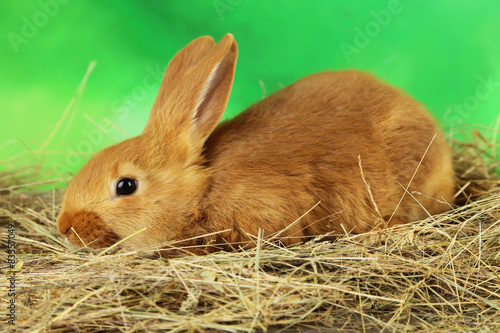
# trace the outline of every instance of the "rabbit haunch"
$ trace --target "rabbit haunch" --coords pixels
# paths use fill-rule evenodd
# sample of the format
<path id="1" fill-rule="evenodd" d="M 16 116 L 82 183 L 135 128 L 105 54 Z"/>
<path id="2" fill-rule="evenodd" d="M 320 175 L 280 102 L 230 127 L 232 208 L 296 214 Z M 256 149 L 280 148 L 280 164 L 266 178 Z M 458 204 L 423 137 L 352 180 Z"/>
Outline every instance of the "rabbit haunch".
<path id="1" fill-rule="evenodd" d="M 173 58 L 167 69 L 147 124 L 141 135 L 107 148 L 92 157 L 68 186 L 58 219 L 59 230 L 70 242 L 78 246 L 105 247 L 140 230 L 146 230 L 123 241 L 122 246 L 141 248 L 152 245 L 186 246 L 195 253 L 197 245 L 211 245 L 210 250 L 218 248 L 216 244 L 247 242 L 263 228 L 265 236 L 290 244 L 323 234 L 359 233 L 417 220 L 448 210 L 453 199 L 454 179 L 449 148 L 431 116 L 412 98 L 368 74 L 356 71 L 324 72 L 308 76 L 260 101 L 232 119 L 218 124 L 224 112 L 232 85 L 238 47 L 229 33 L 217 44 L 209 37 L 201 37 L 190 43 Z M 116 193 L 117 183 L 125 178 L 138 182 L 129 196 Z"/>

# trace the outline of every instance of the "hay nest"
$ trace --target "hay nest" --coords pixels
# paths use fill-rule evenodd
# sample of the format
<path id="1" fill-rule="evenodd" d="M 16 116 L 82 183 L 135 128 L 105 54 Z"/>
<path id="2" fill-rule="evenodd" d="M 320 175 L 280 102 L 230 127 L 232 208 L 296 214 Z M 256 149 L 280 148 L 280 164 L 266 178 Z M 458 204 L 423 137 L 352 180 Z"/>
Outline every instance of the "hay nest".
<path id="1" fill-rule="evenodd" d="M 460 186 L 458 205 L 452 212 L 407 225 L 396 231 L 385 231 L 377 244 L 366 245 L 355 237 L 344 236 L 332 240 L 316 239 L 299 246 L 284 248 L 256 239 L 256 248 L 228 253 L 222 252 L 204 256 L 188 256 L 176 258 L 147 258 L 135 252 L 103 252 L 69 251 L 60 240 L 55 222 L 61 196 L 59 190 L 38 192 L 26 189 L 30 184 L 14 181 L 13 173 L 0 173 L 0 227 L 2 248 L 0 265 L 4 274 L 1 282 L 2 320 L 8 319 L 9 311 L 5 305 L 11 302 L 9 277 L 15 276 L 15 325 L 6 328 L 28 329 L 34 332 L 162 332 L 202 332 L 206 331 L 233 332 L 276 330 L 282 331 L 313 330 L 352 332 L 461 331 L 493 332 L 500 330 L 500 182 L 496 175 L 499 163 L 492 150 L 475 143 L 456 146 L 455 163 Z M 9 267 L 7 250 L 10 223 L 15 225 L 15 268 Z"/>

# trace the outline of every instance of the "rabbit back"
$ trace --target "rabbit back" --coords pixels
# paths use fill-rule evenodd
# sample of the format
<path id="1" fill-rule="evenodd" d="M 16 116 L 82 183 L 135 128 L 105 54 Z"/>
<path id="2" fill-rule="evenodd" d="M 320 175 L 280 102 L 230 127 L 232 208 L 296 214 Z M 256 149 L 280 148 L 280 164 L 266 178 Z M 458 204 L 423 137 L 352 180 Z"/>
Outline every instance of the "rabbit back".
<path id="1" fill-rule="evenodd" d="M 205 157 L 211 172 L 211 182 L 204 205 L 209 226 L 215 231 L 223 225 L 233 228 L 230 242 L 246 238 L 245 233 L 256 234 L 258 227 L 286 238 L 285 243 L 291 243 L 328 232 L 339 234 L 364 232 L 381 227 L 418 220 L 450 209 L 450 204 L 453 200 L 454 180 L 449 147 L 433 119 L 420 104 L 399 90 L 381 82 L 369 74 L 355 71 L 325 72 L 308 76 L 253 105 L 234 119 L 221 123 L 210 136 L 205 145 Z"/>

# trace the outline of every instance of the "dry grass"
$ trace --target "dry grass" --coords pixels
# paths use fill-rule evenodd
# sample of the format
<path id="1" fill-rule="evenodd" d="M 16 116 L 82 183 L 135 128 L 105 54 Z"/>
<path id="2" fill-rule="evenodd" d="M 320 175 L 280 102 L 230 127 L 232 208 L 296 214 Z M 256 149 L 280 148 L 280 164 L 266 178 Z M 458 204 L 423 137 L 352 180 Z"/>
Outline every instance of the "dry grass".
<path id="1" fill-rule="evenodd" d="M 492 150 L 477 142 L 460 146 L 456 154 L 456 164 L 462 190 L 460 196 L 463 205 L 449 213 L 406 226 L 397 231 L 386 231 L 376 244 L 364 245 L 355 237 L 342 237 L 332 240 L 316 239 L 304 245 L 288 248 L 278 247 L 257 236 L 256 248 L 237 252 L 167 259 L 147 258 L 135 252 L 88 253 L 83 250 L 69 251 L 61 242 L 54 222 L 61 193 L 27 191 L 12 181 L 12 174 L 0 173 L 0 229 L 3 248 L 0 265 L 4 275 L 1 281 L 2 321 L 6 316 L 8 267 L 5 246 L 7 242 L 7 224 L 13 222 L 16 226 L 16 256 L 23 264 L 16 275 L 16 328 L 39 332 L 146 332 L 260 331 L 271 327 L 281 330 L 300 324 L 304 332 L 309 327 L 322 327 L 344 332 L 398 332 L 429 331 L 451 332 L 464 331 L 491 332 L 500 331 L 500 182 L 496 176 L 499 164 Z"/>

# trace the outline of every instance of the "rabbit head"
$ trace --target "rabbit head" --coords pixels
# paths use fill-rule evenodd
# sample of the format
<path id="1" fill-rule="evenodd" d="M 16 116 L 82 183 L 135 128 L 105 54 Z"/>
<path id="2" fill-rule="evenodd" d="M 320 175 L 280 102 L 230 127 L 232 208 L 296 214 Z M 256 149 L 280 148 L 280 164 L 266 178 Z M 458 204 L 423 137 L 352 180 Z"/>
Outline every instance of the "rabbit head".
<path id="1" fill-rule="evenodd" d="M 147 123 L 141 135 L 127 140 L 102 150 L 90 159 L 68 186 L 57 221 L 59 231 L 72 245 L 104 248 L 120 240 L 124 246 L 136 248 L 159 244 L 176 239 L 184 239 L 190 236 L 203 234 L 202 225 L 189 223 L 200 218 L 197 207 L 209 182 L 209 175 L 203 165 L 202 149 L 205 141 L 222 117 L 231 91 L 237 55 L 237 46 L 231 34 L 226 34 L 216 46 L 211 37 L 201 37 L 191 42 L 172 59 L 167 68 Z"/>

